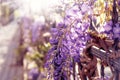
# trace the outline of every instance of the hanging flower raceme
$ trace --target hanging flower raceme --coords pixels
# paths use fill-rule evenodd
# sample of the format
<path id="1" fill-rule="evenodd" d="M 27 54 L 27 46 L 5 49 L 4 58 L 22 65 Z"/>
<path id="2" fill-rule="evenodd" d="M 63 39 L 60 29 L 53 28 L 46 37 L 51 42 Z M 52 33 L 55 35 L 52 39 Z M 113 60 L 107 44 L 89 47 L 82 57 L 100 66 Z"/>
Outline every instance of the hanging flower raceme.
<path id="1" fill-rule="evenodd" d="M 52 46 L 52 48 L 48 51 L 48 55 L 47 59 L 50 59 L 51 56 L 53 56 L 51 61 L 52 62 L 47 62 L 48 65 L 50 63 L 50 65 L 47 66 L 48 68 L 52 66 L 49 66 L 52 65 L 53 70 L 54 68 L 53 74 L 54 80 L 67 80 L 67 77 L 64 70 L 66 68 L 64 66 L 67 64 L 65 63 L 66 57 L 66 53 L 68 53 L 68 50 L 67 49 L 62 43 L 63 36 L 64 32 L 63 32 L 65 28 L 65 25 L 59 24 L 59 26 L 54 28 L 51 28 L 51 32 L 52 38 L 50 39 L 50 43 Z"/>
<path id="2" fill-rule="evenodd" d="M 42 27 L 40 24 L 41 23 L 38 23 L 34 22 L 31 27 L 32 37 L 32 41 L 33 43 L 37 41 L 39 39 L 40 31 Z"/>
<path id="3" fill-rule="evenodd" d="M 113 8 L 112 19 L 109 21 L 105 22 L 104 27 L 104 31 L 107 35 L 108 37 L 112 39 L 116 39 L 116 38 L 120 39 L 120 24 L 118 22 L 118 13 L 116 9 L 116 4 L 115 0 L 114 0 L 113 4 Z M 119 5 L 119 0 L 118 3 Z"/>
<path id="4" fill-rule="evenodd" d="M 66 25 L 68 25 L 68 30 L 65 35 L 65 39 L 63 39 L 67 41 L 63 41 L 65 46 L 68 47 L 69 51 L 69 53 L 71 56 L 72 57 L 79 56 L 80 59 L 80 55 L 85 47 L 85 46 L 87 42 L 88 37 L 89 39 L 89 35 L 87 33 L 88 27 L 89 29 L 90 23 L 89 16 L 91 12 L 91 8 L 87 2 L 86 3 L 80 4 L 74 4 L 71 9 L 66 10 L 66 15 L 64 20 Z M 66 23 L 67 22 L 69 23 Z"/>
<path id="5" fill-rule="evenodd" d="M 89 17 L 90 13 L 87 13 L 91 11 L 91 6 L 90 8 L 89 4 L 85 3 L 86 4 L 74 4 L 70 9 L 66 10 L 66 14 L 64 20 L 63 18 L 63 22 L 57 23 L 57 24 L 56 28 L 51 28 L 51 32 L 52 38 L 51 36 L 50 42 L 52 46 L 52 48 L 48 51 L 48 55 L 47 59 L 50 60 L 46 63 L 49 64 L 46 66 L 50 69 L 54 69 L 53 74 L 54 80 L 67 80 L 68 72 L 69 70 L 71 73 L 71 68 L 72 60 L 73 58 L 75 62 L 80 62 L 80 56 L 83 52 L 83 50 L 86 46 L 86 44 L 90 37 L 89 36 L 87 32 L 87 31 L 90 26 L 90 21 Z M 86 7 L 84 6 L 87 5 Z M 83 19 L 84 17 L 84 21 Z M 66 70 L 67 68 L 67 72 Z M 73 66 L 72 67 L 73 69 Z"/>

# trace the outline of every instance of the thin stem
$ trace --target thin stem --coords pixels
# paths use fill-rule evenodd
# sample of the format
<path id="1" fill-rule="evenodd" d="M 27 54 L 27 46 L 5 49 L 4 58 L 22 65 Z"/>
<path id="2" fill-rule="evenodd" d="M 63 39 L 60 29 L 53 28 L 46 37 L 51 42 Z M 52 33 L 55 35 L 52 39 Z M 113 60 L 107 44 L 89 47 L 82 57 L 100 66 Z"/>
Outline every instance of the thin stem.
<path id="1" fill-rule="evenodd" d="M 76 78 L 75 73 L 75 62 L 73 58 L 73 80 L 75 80 L 75 76 Z"/>

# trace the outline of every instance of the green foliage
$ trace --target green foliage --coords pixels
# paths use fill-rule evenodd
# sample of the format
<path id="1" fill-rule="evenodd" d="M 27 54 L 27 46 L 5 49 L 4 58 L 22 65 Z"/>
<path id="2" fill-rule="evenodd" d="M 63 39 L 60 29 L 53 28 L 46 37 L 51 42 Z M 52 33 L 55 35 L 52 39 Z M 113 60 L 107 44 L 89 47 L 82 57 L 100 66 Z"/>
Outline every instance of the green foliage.
<path id="1" fill-rule="evenodd" d="M 47 43 L 48 46 L 43 45 L 39 45 L 34 47 L 34 52 L 27 55 L 26 56 L 27 59 L 31 61 L 34 61 L 39 69 L 39 70 L 43 69 L 44 63 L 45 63 L 45 59 L 47 52 L 50 47 L 50 45 L 51 44 Z"/>

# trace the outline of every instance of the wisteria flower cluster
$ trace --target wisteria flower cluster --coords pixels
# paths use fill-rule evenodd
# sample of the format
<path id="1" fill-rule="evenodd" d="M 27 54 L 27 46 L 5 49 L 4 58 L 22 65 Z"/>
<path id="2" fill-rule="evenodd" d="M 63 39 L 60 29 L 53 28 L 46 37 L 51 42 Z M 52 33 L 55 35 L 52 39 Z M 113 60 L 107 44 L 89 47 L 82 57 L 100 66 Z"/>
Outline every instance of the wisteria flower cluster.
<path id="1" fill-rule="evenodd" d="M 52 47 L 48 52 L 48 58 L 47 58 L 48 60 L 51 55 L 54 55 L 52 62 L 54 70 L 53 74 L 54 78 L 54 80 L 67 80 L 67 77 L 65 73 L 63 68 L 65 64 L 66 57 L 65 53 L 68 53 L 68 49 L 65 47 L 63 46 L 65 45 L 60 42 L 62 41 L 64 32 L 62 30 L 64 29 L 60 28 L 65 26 L 61 25 L 60 25 L 59 29 L 57 26 L 57 28 L 53 28 L 51 29 L 52 33 L 51 35 L 53 36 L 50 40 L 50 42 L 52 46 Z"/>
<path id="2" fill-rule="evenodd" d="M 90 26 L 90 13 L 92 10 L 89 3 L 85 2 L 87 3 L 81 4 L 74 4 L 70 9 L 66 10 L 65 17 L 62 22 L 58 23 L 57 24 L 55 28 L 51 28 L 51 32 L 52 38 L 51 37 L 50 42 L 52 46 L 52 47 L 48 52 L 48 58 L 46 59 L 50 60 L 47 62 L 47 65 L 49 64 L 50 66 L 52 65 L 53 70 L 54 68 L 53 74 L 54 80 L 68 80 L 68 76 L 67 73 L 72 71 L 70 70 L 73 69 L 73 66 L 70 65 L 73 64 L 73 59 L 76 62 L 80 62 L 80 55 L 82 54 L 83 50 L 86 46 L 85 46 L 90 37 L 89 36 L 87 32 Z M 50 61 L 51 56 L 52 56 L 52 60 Z M 49 66 L 47 66 L 50 70 Z M 67 69 L 68 71 L 65 70 Z M 66 65 L 68 66 L 65 66 Z"/>

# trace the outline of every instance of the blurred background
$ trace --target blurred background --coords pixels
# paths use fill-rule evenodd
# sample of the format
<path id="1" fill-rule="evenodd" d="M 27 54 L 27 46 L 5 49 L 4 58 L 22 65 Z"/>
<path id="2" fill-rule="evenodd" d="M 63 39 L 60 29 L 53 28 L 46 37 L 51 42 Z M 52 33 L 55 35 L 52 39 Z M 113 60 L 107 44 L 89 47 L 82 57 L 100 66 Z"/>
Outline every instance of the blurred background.
<path id="1" fill-rule="evenodd" d="M 49 41 L 48 43 L 50 36 L 50 27 L 53 26 L 56 17 L 61 17 L 58 15 L 56 14 L 56 11 L 60 8 L 56 6 L 59 6 L 60 4 L 58 0 L 50 0 L 52 1 L 46 0 L 0 0 L 0 80 L 43 80 L 47 80 L 45 79 L 46 73 L 44 68 L 44 64 L 46 59 L 46 54 L 50 46 Z M 56 9 L 51 9 L 54 8 Z M 57 16 L 54 16 L 55 15 L 57 15 Z"/>
<path id="2" fill-rule="evenodd" d="M 73 3 L 78 1 L 80 0 L 0 0 L 0 80 L 47 80 L 46 77 L 47 70 L 44 68 L 44 64 L 46 61 L 46 57 L 48 50 L 50 47 L 49 39 L 51 36 L 50 29 L 51 27 L 55 27 L 57 23 L 61 21 L 65 14 L 64 14 L 65 9 L 69 8 L 72 4 Z M 108 75 L 112 75 L 109 73 L 108 71 Z M 104 1 L 104 0 L 100 0 L 102 1 Z"/>

